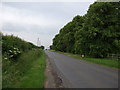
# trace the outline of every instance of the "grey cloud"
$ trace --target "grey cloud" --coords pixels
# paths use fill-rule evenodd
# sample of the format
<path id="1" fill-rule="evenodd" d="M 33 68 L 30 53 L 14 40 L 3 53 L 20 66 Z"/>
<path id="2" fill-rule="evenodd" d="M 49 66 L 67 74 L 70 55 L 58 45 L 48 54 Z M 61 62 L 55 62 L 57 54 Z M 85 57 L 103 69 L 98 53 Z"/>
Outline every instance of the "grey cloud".
<path id="1" fill-rule="evenodd" d="M 49 26 L 30 25 L 23 25 L 19 23 L 20 24 L 5 23 L 3 26 L 3 31 L 4 31 L 9 34 L 10 32 L 16 34 L 21 36 L 19 37 L 24 37 L 25 39 L 33 42 L 34 43 L 37 41 L 34 41 L 38 38 L 36 37 L 40 37 L 42 44 L 48 47 L 52 42 L 53 37 L 59 32 L 60 28 L 61 28 L 67 23 L 72 20 L 73 17 L 77 15 L 84 15 L 87 11 L 88 8 L 91 3 L 92 2 L 85 2 L 77 3 L 79 2 L 72 3 L 66 2 L 66 3 L 50 2 L 45 3 L 41 2 L 37 3 L 38 2 L 33 3 L 35 2 L 7 2 L 2 4 L 5 6 L 12 7 L 12 8 L 16 8 L 18 10 L 23 10 L 27 11 L 25 13 L 26 15 L 30 15 L 36 18 L 37 17 L 42 16 L 40 15 L 47 17 L 45 18 L 50 19 L 45 23 L 49 22 L 50 23 L 55 23 Z M 57 22 L 52 22 L 52 20 L 54 20 Z M 24 33 L 23 35 L 19 33 Z M 27 36 L 22 36 L 25 35 Z"/>

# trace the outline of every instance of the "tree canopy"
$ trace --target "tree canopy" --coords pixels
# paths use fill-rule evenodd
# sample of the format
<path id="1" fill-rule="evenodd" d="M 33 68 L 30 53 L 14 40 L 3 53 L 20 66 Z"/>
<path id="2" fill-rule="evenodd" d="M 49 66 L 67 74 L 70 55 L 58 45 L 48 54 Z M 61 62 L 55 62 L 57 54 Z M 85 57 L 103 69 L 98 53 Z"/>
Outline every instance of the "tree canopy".
<path id="1" fill-rule="evenodd" d="M 74 17 L 72 21 L 67 24 L 60 30 L 59 34 L 57 34 L 53 40 L 53 42 L 52 49 L 64 52 L 76 53 L 77 54 L 82 54 L 93 57 L 106 57 L 108 53 L 119 53 L 120 49 L 120 32 L 119 28 L 120 24 L 119 15 L 120 11 L 119 2 L 96 2 L 91 5 L 90 6 L 87 12 L 88 13 L 83 16 L 80 16 L 78 15 Z"/>

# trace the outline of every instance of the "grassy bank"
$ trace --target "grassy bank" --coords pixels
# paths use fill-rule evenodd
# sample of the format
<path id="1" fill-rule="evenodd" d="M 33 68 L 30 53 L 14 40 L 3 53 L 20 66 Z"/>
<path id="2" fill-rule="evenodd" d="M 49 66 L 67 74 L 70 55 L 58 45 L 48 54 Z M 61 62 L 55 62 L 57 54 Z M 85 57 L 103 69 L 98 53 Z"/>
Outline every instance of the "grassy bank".
<path id="1" fill-rule="evenodd" d="M 106 66 L 116 68 L 120 68 L 120 61 L 115 60 L 111 59 L 103 58 L 92 58 L 86 57 L 82 58 L 81 55 L 78 55 L 69 53 L 59 52 L 61 51 L 49 50 L 55 52 L 56 52 L 70 56 L 75 58 L 88 61 L 94 63 Z"/>
<path id="2" fill-rule="evenodd" d="M 45 76 L 44 78 L 45 62 L 45 55 L 43 51 L 38 49 L 34 49 L 24 53 L 18 58 L 17 62 L 12 62 L 9 60 L 3 60 L 3 80 L 2 78 L 3 82 L 3 88 L 43 88 L 44 82 Z"/>
<path id="3" fill-rule="evenodd" d="M 44 77 L 45 63 L 45 55 L 43 51 L 41 54 L 41 56 L 40 56 L 34 61 L 33 62 L 31 67 L 26 73 L 22 79 L 21 78 L 20 82 L 18 82 L 15 86 L 15 87 L 19 87 L 20 89 L 20 87 L 29 88 L 43 88 L 44 84 L 45 76 Z"/>

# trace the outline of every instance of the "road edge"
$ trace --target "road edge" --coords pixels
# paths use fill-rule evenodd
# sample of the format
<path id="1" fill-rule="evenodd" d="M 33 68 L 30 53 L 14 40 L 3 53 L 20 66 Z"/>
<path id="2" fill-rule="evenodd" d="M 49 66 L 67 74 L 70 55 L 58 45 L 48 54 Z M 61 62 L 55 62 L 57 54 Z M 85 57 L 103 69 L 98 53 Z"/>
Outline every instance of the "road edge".
<path id="1" fill-rule="evenodd" d="M 44 84 L 44 88 L 64 88 L 63 83 L 62 85 L 62 80 L 58 75 L 57 73 L 53 68 L 50 61 L 49 60 L 48 56 L 46 54 L 46 66 L 45 73 L 46 79 Z"/>

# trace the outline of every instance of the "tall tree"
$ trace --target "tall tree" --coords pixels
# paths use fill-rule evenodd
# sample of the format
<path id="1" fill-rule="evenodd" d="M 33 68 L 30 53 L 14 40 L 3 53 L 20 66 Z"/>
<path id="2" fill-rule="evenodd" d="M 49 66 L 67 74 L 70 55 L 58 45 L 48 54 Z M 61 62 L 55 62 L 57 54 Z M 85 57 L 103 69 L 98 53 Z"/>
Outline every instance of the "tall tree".
<path id="1" fill-rule="evenodd" d="M 73 20 L 63 27 L 60 31 L 58 35 L 57 34 L 53 40 L 53 46 L 52 44 L 53 49 L 65 52 L 75 53 L 80 54 L 84 54 L 88 56 L 95 57 L 106 57 L 108 53 L 119 53 L 120 49 L 120 30 L 119 32 L 120 24 L 120 19 L 119 21 L 120 15 L 119 17 L 120 9 L 119 2 L 96 2 L 91 5 L 90 5 L 89 9 L 85 15 L 83 16 L 79 16 L 79 15 L 73 18 Z"/>
<path id="2" fill-rule="evenodd" d="M 108 2 L 97 2 L 93 4 L 92 4 L 89 9 L 85 18 L 85 21 L 83 29 L 84 29 L 84 40 L 87 42 L 81 43 L 85 45 L 85 49 L 84 49 L 86 54 L 87 54 L 94 57 L 106 57 L 107 55 L 107 53 L 117 53 L 117 49 L 120 49 L 117 47 L 116 46 L 114 42 L 120 37 L 119 26 L 119 22 L 118 17 L 119 7 L 118 3 Z"/>

